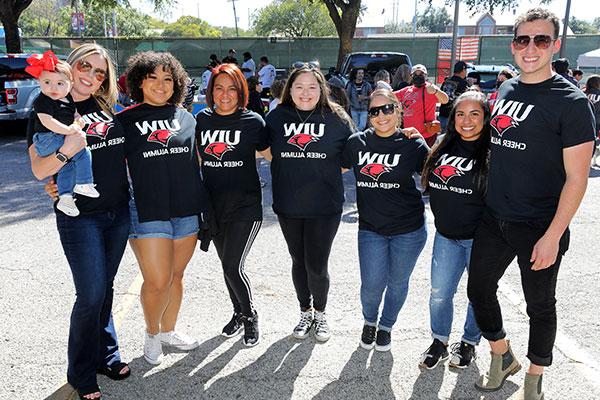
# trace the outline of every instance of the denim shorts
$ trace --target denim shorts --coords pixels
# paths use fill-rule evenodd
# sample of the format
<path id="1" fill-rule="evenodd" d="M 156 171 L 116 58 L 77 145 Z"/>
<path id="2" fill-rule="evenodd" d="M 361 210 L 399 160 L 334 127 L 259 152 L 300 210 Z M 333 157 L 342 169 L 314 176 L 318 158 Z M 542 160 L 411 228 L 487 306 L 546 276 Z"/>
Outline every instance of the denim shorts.
<path id="1" fill-rule="evenodd" d="M 185 217 L 173 218 L 167 221 L 159 221 L 139 222 L 137 210 L 135 202 L 132 198 L 129 202 L 130 214 L 131 215 L 130 222 L 129 239 L 152 238 L 165 238 L 174 240 L 197 234 L 199 227 L 198 216 L 194 215 Z"/>

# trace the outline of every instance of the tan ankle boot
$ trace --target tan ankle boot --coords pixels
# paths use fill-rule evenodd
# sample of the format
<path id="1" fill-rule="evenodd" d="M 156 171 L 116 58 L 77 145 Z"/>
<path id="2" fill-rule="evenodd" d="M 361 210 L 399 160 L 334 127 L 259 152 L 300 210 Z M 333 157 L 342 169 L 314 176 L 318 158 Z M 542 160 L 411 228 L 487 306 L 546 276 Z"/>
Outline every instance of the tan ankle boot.
<path id="1" fill-rule="evenodd" d="M 515 358 L 510 346 L 510 342 L 508 342 L 508 350 L 502 355 L 491 354 L 490 370 L 475 383 L 475 387 L 480 390 L 489 392 L 499 390 L 508 376 L 516 374 L 521 369 L 521 365 Z"/>
<path id="2" fill-rule="evenodd" d="M 516 400 L 544 400 L 544 394 L 542 390 L 542 379 L 543 375 L 531 375 L 527 372 L 526 374 L 523 387 L 517 392 Z"/>

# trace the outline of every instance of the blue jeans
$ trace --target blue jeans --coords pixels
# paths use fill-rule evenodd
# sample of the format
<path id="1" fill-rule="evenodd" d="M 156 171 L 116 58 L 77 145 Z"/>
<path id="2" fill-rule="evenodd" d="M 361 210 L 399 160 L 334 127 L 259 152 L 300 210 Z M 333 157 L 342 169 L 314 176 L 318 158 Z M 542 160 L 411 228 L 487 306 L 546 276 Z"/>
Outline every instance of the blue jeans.
<path id="1" fill-rule="evenodd" d="M 433 337 L 445 343 L 449 341 L 453 318 L 453 299 L 464 271 L 468 270 L 473 240 L 458 240 L 448 239 L 436 231 L 433 250 L 431 269 L 431 291 L 429 303 L 430 311 L 430 322 Z M 478 344 L 481 337 L 481 333 L 476 322 L 472 306 L 469 301 L 467 308 L 466 318 L 464 326 L 464 333 L 461 340 L 474 346 Z"/>
<path id="2" fill-rule="evenodd" d="M 76 299 L 72 311 L 69 331 L 67 380 L 76 389 L 89 388 L 97 383 L 96 372 L 99 367 L 108 366 L 120 361 L 119 347 L 111 313 L 113 298 L 113 281 L 126 246 L 129 228 L 129 213 L 128 206 L 124 205 L 117 210 L 102 212 L 75 217 L 69 217 L 61 213 L 56 213 L 57 225 L 63 249 L 71 270 L 76 291 Z"/>
<path id="3" fill-rule="evenodd" d="M 358 244 L 361 278 L 361 300 L 365 324 L 376 326 L 378 314 L 383 294 L 385 293 L 383 308 L 379 322 L 379 329 L 391 331 L 394 324 L 407 296 L 409 284 L 409 280 L 419 255 L 424 247 L 427 236 L 425 225 L 412 232 L 391 236 L 384 236 L 371 231 L 359 230 L 358 235 Z"/>
<path id="4" fill-rule="evenodd" d="M 441 135 L 445 134 L 447 129 L 447 124 L 449 119 L 450 118 L 439 115 L 438 118 L 437 118 L 440 123 L 441 127 L 441 130 L 440 135 Z"/>
<path id="5" fill-rule="evenodd" d="M 89 184 L 93 183 L 91 151 L 86 147 L 74 155 L 68 163 L 59 170 L 57 180 L 58 191 L 59 195 L 68 194 L 72 194 L 75 184 Z M 59 150 L 64 143 L 65 136 L 51 132 L 39 132 L 34 134 L 33 140 L 36 151 L 40 157 L 45 157 Z"/>
<path id="6" fill-rule="evenodd" d="M 356 126 L 358 131 L 362 131 L 366 128 L 367 122 L 367 114 L 368 114 L 366 110 L 362 111 L 351 110 L 351 116 L 353 121 Z"/>

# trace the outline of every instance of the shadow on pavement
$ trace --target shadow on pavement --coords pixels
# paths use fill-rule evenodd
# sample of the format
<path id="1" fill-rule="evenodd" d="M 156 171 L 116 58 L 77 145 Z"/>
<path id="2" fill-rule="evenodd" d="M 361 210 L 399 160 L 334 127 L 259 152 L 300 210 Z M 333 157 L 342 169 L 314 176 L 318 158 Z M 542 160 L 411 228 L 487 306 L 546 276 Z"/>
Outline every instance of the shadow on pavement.
<path id="1" fill-rule="evenodd" d="M 345 365 L 338 379 L 325 386 L 312 400 L 349 399 L 396 399 L 392 389 L 390 377 L 393 365 L 393 357 L 391 352 L 379 352 L 373 351 L 370 363 L 368 363 L 369 359 L 370 351 L 358 347 Z"/>

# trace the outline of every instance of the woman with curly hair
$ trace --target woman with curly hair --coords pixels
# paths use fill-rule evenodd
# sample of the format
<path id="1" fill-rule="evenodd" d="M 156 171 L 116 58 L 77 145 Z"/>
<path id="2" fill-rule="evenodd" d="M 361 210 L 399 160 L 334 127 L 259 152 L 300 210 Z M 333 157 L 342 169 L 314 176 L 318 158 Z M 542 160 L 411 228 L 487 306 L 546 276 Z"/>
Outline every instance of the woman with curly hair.
<path id="1" fill-rule="evenodd" d="M 185 351 L 199 346 L 196 340 L 175 330 L 183 292 L 183 275 L 186 267 L 193 254 L 197 239 L 198 217 L 203 207 L 203 191 L 195 142 L 195 120 L 191 114 L 179 106 L 185 95 L 187 74 L 177 59 L 169 53 L 159 53 L 150 51 L 136 54 L 128 60 L 127 81 L 131 98 L 139 104 L 129 107 L 116 116 L 125 131 L 125 149 L 131 184 L 131 199 L 129 205 L 131 214 L 130 243 L 138 261 L 144 280 L 141 290 L 141 299 L 146 325 L 144 357 L 149 364 L 159 364 L 162 360 L 162 345 L 169 346 Z"/>

